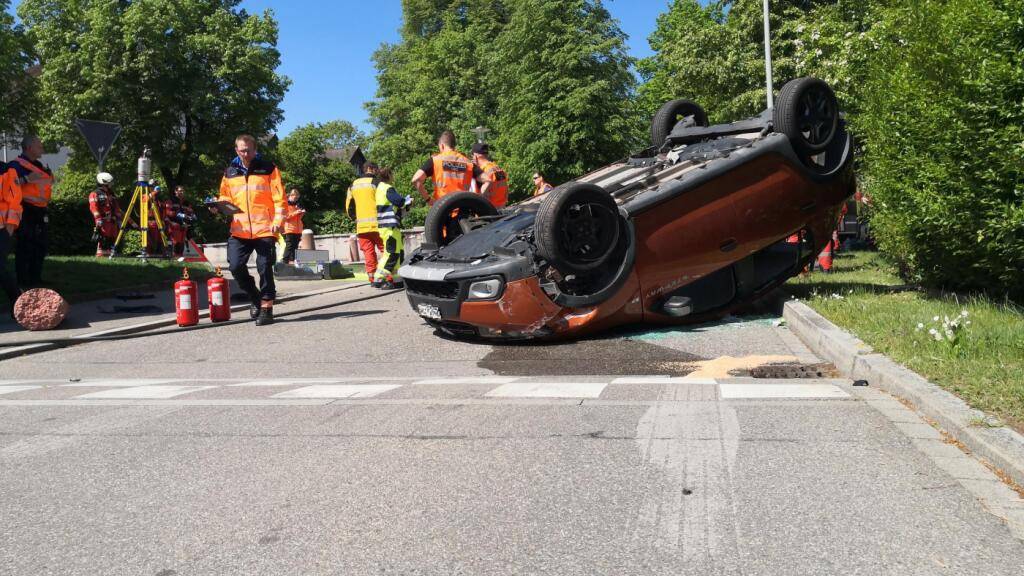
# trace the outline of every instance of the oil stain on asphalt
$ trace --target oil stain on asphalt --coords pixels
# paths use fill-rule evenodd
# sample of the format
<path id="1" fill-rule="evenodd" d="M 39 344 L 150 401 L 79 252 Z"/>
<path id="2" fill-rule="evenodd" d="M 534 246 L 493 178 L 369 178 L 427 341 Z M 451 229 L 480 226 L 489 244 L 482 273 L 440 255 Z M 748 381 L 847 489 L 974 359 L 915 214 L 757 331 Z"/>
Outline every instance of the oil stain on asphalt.
<path id="1" fill-rule="evenodd" d="M 691 372 L 690 365 L 705 358 L 684 352 L 640 341 L 616 337 L 607 337 L 555 343 L 498 345 L 478 363 L 479 367 L 489 370 L 498 375 L 511 376 L 614 375 L 661 374 L 681 376 Z"/>

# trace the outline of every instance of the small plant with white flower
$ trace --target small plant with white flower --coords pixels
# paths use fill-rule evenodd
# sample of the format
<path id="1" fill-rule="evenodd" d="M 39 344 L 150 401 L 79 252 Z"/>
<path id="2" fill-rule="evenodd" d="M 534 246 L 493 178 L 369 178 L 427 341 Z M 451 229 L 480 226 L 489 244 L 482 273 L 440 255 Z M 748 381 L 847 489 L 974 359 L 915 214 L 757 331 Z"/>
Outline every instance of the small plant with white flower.
<path id="1" fill-rule="evenodd" d="M 929 324 L 918 323 L 915 332 L 921 332 L 927 330 L 927 333 L 937 342 L 944 342 L 954 348 L 958 346 L 966 330 L 971 324 L 968 310 L 962 310 L 960 315 L 956 316 L 951 319 L 948 315 L 941 316 L 934 316 Z"/>

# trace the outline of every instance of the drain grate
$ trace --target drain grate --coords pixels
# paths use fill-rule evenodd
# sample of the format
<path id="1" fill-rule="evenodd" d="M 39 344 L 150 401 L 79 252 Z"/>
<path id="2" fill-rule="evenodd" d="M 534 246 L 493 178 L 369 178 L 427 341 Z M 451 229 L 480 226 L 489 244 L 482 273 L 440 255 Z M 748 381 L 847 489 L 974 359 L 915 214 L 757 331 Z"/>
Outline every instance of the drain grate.
<path id="1" fill-rule="evenodd" d="M 760 366 L 751 369 L 747 375 L 754 378 L 773 379 L 808 379 L 833 378 L 839 375 L 835 366 L 830 363 L 820 363 L 807 365 L 797 364 L 780 364 Z"/>

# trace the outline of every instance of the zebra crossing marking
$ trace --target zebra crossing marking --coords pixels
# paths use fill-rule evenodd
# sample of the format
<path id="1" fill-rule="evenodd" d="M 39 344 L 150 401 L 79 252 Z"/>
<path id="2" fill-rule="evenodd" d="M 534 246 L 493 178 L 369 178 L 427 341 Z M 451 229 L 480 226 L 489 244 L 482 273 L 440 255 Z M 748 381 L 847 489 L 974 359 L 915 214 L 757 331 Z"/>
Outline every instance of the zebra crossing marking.
<path id="1" fill-rule="evenodd" d="M 539 382 L 515 382 L 502 385 L 492 390 L 486 394 L 487 397 L 508 398 L 581 398 L 598 399 L 608 383 Z"/>
<path id="2" fill-rule="evenodd" d="M 833 384 L 719 384 L 719 390 L 721 399 L 826 399 L 849 398 L 849 394 Z"/>
<path id="3" fill-rule="evenodd" d="M 348 399 L 371 398 L 381 394 L 401 387 L 401 385 L 373 384 L 343 384 L 341 385 L 314 385 L 287 391 L 271 396 L 276 399 Z"/>
<path id="4" fill-rule="evenodd" d="M 122 387 L 90 393 L 76 397 L 75 399 L 168 399 L 191 393 L 209 389 L 216 386 L 173 386 L 150 385 L 128 388 Z"/>
<path id="5" fill-rule="evenodd" d="M 41 386 L 29 385 L 18 386 L 12 385 L 4 385 L 0 387 L 0 395 L 13 393 L 36 389 L 41 388 Z"/>

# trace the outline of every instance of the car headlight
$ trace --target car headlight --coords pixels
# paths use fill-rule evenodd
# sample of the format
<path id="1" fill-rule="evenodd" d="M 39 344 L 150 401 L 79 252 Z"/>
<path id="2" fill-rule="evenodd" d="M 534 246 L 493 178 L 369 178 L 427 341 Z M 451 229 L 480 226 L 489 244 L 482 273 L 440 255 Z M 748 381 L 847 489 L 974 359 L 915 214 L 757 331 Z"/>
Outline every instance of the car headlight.
<path id="1" fill-rule="evenodd" d="M 491 279 L 474 282 L 470 285 L 467 300 L 489 300 L 497 298 L 501 294 L 503 287 L 503 283 L 501 279 Z"/>

